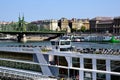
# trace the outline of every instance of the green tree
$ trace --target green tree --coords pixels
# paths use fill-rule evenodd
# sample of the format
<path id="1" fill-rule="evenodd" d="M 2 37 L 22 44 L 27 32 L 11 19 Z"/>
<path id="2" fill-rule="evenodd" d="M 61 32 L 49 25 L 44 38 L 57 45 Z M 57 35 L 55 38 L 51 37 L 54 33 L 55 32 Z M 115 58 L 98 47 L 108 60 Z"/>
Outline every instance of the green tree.
<path id="1" fill-rule="evenodd" d="M 81 29 L 82 32 L 85 32 L 86 31 L 86 27 L 84 26 L 82 26 Z"/>
<path id="2" fill-rule="evenodd" d="M 17 24 L 13 22 L 7 25 L 6 26 L 7 31 L 16 31 Z"/>
<path id="3" fill-rule="evenodd" d="M 32 24 L 30 23 L 28 24 L 27 25 L 27 31 L 38 31 L 38 26 L 36 24 Z"/>

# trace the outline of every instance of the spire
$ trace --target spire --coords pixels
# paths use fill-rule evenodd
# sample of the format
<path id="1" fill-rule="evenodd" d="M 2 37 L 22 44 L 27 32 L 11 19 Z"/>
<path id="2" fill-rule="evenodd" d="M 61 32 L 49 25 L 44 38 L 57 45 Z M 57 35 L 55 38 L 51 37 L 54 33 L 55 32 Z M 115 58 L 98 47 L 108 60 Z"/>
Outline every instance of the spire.
<path id="1" fill-rule="evenodd" d="M 19 18 L 18 16 L 20 22 L 21 19 L 20 16 L 20 12 L 19 14 Z"/>
<path id="2" fill-rule="evenodd" d="M 24 20 L 24 15 L 23 13 L 22 20 L 23 22 Z"/>
<path id="3" fill-rule="evenodd" d="M 20 27 L 18 29 L 20 32 L 21 28 L 21 19 L 20 14 L 19 12 L 18 22 L 18 26 Z"/>

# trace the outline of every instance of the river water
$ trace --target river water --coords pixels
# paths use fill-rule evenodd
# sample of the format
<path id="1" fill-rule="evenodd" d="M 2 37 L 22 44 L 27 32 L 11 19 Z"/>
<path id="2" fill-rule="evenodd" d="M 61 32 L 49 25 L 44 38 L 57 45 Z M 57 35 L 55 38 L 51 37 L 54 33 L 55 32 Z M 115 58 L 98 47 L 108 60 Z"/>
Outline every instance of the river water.
<path id="1" fill-rule="evenodd" d="M 120 49 L 120 43 L 102 43 L 96 42 L 98 43 L 88 42 L 72 42 L 72 45 L 78 48 L 78 47 L 87 48 L 109 48 L 116 49 Z M 32 42 L 20 43 L 13 41 L 0 41 L 0 47 L 3 47 L 11 45 L 17 46 L 18 45 L 27 45 L 40 46 L 50 46 L 50 44 L 51 46 L 50 41 L 46 41 Z"/>

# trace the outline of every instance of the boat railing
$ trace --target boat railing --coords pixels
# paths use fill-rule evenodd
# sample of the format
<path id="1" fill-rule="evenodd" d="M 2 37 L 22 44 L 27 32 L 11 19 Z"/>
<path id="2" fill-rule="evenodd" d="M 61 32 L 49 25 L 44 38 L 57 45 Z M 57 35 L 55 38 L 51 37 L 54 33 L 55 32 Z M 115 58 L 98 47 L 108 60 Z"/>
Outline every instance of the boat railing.
<path id="1" fill-rule="evenodd" d="M 50 78 L 49 76 L 42 75 L 42 73 L 34 72 L 27 71 L 23 70 L 11 69 L 13 68 L 0 67 L 0 76 L 3 76 L 10 77 L 10 76 L 14 78 L 15 77 L 16 78 L 17 77 L 21 79 L 30 79 L 39 80 L 43 79 L 50 80 L 58 80 L 54 78 Z"/>
<path id="2" fill-rule="evenodd" d="M 5 73 L 3 74 L 8 73 L 9 74 L 13 74 L 25 77 L 29 77 L 34 78 L 41 77 L 42 74 L 33 72 L 26 71 L 22 70 L 12 69 L 13 68 L 0 67 L 0 72 Z"/>
<path id="3" fill-rule="evenodd" d="M 83 53 L 86 54 L 84 53 L 89 54 L 98 54 L 111 55 L 120 55 L 120 49 L 116 49 L 115 51 L 115 49 L 111 49 L 99 48 L 100 49 L 92 48 L 82 48 L 84 49 L 80 48 L 82 49 L 77 49 L 77 52 Z"/>
<path id="4" fill-rule="evenodd" d="M 32 53 L 33 52 L 33 48 L 25 47 L 0 47 L 0 51 L 5 51 L 18 52 L 28 52 Z"/>

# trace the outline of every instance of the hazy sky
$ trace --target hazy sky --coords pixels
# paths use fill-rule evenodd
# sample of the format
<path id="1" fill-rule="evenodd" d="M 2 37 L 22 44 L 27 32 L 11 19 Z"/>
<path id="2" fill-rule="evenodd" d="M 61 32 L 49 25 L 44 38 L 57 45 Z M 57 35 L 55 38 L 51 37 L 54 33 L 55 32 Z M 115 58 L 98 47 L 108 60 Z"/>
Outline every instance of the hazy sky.
<path id="1" fill-rule="evenodd" d="M 120 0 L 1 0 L 0 3 L 0 21 L 16 21 L 18 20 L 19 12 L 22 17 L 23 13 L 25 17 L 25 20 L 30 22 L 31 21 L 39 20 L 44 19 L 60 19 L 61 17 L 65 17 L 69 19 L 74 18 L 93 18 L 97 16 L 108 16 L 113 17 L 120 16 Z"/>

